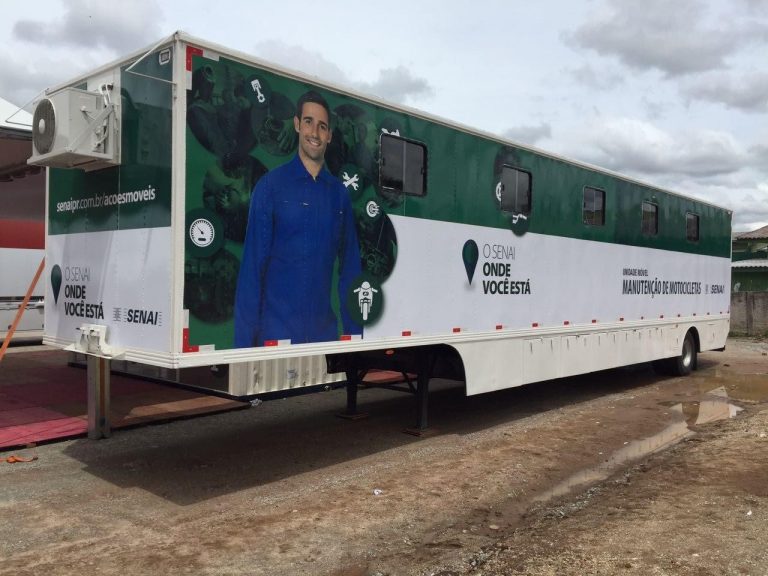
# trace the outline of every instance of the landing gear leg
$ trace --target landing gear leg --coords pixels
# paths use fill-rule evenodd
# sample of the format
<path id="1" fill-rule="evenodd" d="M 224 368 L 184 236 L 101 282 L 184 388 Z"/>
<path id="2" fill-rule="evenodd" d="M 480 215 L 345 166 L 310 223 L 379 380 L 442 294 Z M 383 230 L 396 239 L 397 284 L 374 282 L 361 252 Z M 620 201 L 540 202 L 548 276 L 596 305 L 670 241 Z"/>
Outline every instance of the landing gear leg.
<path id="1" fill-rule="evenodd" d="M 346 371 L 346 394 L 347 398 L 346 409 L 344 413 L 338 414 L 339 417 L 350 420 L 360 420 L 368 417 L 367 413 L 358 412 L 357 407 L 358 388 L 364 374 L 358 371 L 355 367 Z"/>
<path id="2" fill-rule="evenodd" d="M 417 381 L 417 385 L 415 393 L 416 397 L 416 423 L 415 427 L 405 429 L 406 433 L 417 436 L 424 436 L 430 432 L 428 425 L 428 412 L 429 384 L 434 363 L 434 359 L 432 354 L 426 353 L 421 361 Z"/>

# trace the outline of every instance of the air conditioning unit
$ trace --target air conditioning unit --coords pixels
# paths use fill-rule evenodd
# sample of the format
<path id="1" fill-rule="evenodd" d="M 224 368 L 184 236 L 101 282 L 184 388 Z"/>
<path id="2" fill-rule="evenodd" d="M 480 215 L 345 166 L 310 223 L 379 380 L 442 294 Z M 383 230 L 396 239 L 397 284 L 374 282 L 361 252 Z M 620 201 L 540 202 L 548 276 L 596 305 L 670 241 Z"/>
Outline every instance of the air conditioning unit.
<path id="1" fill-rule="evenodd" d="M 87 170 L 95 170 L 120 163 L 119 152 L 118 121 L 115 107 L 110 98 L 110 90 L 104 86 L 101 93 L 73 88 L 67 88 L 49 95 L 38 102 L 34 110 L 32 130 L 33 142 L 33 155 L 28 159 L 29 164 L 60 168 L 81 168 Z"/>

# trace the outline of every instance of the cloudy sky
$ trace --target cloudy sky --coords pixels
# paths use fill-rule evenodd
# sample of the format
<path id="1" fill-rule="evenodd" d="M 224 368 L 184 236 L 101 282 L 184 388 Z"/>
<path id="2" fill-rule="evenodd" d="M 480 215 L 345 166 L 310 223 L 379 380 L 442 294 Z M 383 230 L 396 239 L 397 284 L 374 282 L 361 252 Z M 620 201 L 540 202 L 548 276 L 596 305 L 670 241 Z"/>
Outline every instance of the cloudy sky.
<path id="1" fill-rule="evenodd" d="M 625 173 L 650 183 L 721 204 L 734 210 L 734 229 L 742 232 L 768 223 L 768 0 L 540 0 L 534 3 L 517 0 L 390 0 L 374 3 L 346 0 L 267 2 L 259 0 L 98 2 L 94 0 L 3 0 L 5 21 L 0 24 L 0 96 L 22 106 L 45 88 L 148 45 L 178 30 L 344 85 L 553 152 Z"/>

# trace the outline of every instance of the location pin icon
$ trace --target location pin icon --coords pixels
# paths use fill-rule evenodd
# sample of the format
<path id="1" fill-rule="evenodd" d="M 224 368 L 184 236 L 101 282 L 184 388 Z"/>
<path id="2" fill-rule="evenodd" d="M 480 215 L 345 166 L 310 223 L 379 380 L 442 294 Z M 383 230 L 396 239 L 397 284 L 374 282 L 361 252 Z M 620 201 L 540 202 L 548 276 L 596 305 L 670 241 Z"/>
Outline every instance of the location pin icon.
<path id="1" fill-rule="evenodd" d="M 479 257 L 479 251 L 478 246 L 475 241 L 470 239 L 465 242 L 462 252 L 462 256 L 465 268 L 470 285 L 471 285 L 473 277 Z"/>
<path id="2" fill-rule="evenodd" d="M 51 271 L 51 284 L 52 286 L 55 304 L 57 304 L 59 294 L 62 282 L 62 273 L 61 269 L 59 265 L 54 265 Z"/>

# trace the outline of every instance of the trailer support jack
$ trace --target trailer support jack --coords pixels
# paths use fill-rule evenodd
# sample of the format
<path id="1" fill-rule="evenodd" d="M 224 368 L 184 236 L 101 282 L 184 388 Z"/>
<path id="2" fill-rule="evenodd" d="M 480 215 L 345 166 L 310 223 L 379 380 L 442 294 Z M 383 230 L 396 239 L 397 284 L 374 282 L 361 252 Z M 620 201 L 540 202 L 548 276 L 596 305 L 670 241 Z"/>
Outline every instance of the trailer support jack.
<path id="1" fill-rule="evenodd" d="M 367 371 L 361 372 L 355 368 L 346 370 L 346 390 L 347 396 L 346 411 L 338 415 L 341 418 L 352 420 L 360 420 L 368 417 L 368 413 L 358 412 L 357 407 L 357 403 L 358 389 L 361 382 Z"/>
<path id="2" fill-rule="evenodd" d="M 89 354 L 87 360 L 88 438 L 94 440 L 111 437 L 110 415 L 110 359 Z"/>
<path id="3" fill-rule="evenodd" d="M 420 363 L 421 365 L 417 377 L 417 383 L 415 392 L 416 400 L 416 423 L 415 427 L 405 429 L 405 433 L 416 436 L 425 436 L 431 432 L 428 426 L 429 384 L 431 376 L 434 360 L 429 354 L 425 354 Z"/>

